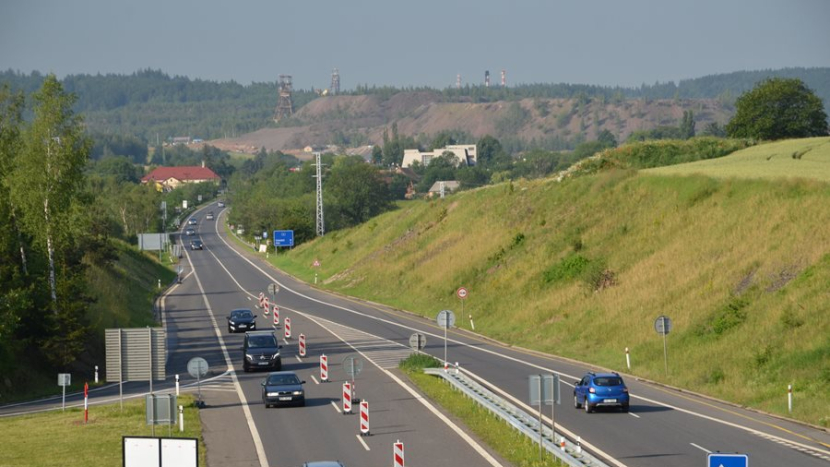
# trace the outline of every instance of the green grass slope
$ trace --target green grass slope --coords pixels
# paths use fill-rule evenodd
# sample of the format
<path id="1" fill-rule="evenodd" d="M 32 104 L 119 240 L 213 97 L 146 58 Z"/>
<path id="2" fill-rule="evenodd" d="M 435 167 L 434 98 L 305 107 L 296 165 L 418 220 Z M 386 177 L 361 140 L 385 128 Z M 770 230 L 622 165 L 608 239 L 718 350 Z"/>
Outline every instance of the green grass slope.
<path id="1" fill-rule="evenodd" d="M 375 300 L 433 318 L 441 309 L 461 310 L 454 292 L 460 285 L 470 289 L 464 312 L 473 316 L 477 331 L 503 341 L 625 371 L 624 348 L 631 348 L 631 373 L 780 414 L 786 414 L 786 387 L 795 385 L 794 418 L 830 426 L 830 290 L 830 185 L 817 181 L 719 179 L 700 176 L 675 177 L 628 171 L 610 171 L 560 182 L 548 180 L 504 184 L 456 194 L 444 200 L 410 202 L 359 227 L 326 235 L 275 259 L 278 266 L 311 282 L 314 276 L 313 259 L 319 259 L 321 285 L 350 295 Z M 664 371 L 662 341 L 653 328 L 654 319 L 662 313 L 673 318 L 674 328 L 668 338 L 669 374 Z M 457 323 L 469 328 L 468 318 Z"/>
<path id="2" fill-rule="evenodd" d="M 830 137 L 819 137 L 806 139 L 788 140 L 751 147 L 720 158 L 649 169 L 646 173 L 666 175 L 680 175 L 699 174 L 719 178 L 735 177 L 740 178 L 774 179 L 783 178 L 803 178 L 830 181 Z"/>

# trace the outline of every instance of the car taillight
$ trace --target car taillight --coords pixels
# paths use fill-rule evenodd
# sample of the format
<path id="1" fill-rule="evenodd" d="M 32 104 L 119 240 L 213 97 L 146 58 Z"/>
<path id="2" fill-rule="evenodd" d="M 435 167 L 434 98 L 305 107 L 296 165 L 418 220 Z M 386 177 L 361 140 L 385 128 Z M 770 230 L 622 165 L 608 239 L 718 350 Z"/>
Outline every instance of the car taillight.
<path id="1" fill-rule="evenodd" d="M 628 393 L 629 391 L 627 387 L 624 387 L 622 391 L 625 393 Z"/>
<path id="2" fill-rule="evenodd" d="M 589 390 L 589 392 L 593 394 L 593 393 L 597 392 L 595 390 L 595 388 L 591 387 Z"/>

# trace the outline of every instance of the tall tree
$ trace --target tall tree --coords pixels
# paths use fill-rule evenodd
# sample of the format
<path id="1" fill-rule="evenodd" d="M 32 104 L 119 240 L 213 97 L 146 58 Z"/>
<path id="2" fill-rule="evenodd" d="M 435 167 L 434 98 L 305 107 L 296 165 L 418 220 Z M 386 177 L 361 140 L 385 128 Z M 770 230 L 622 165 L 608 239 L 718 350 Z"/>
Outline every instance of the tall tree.
<path id="1" fill-rule="evenodd" d="M 23 213 L 24 228 L 35 242 L 45 247 L 48 260 L 48 280 L 54 312 L 58 313 L 58 296 L 56 248 L 61 248 L 61 240 L 71 238 L 69 221 L 72 201 L 82 190 L 84 170 L 91 148 L 91 142 L 84 132 L 81 118 L 73 113 L 74 96 L 64 92 L 61 84 L 54 75 L 48 75 L 39 91 L 34 94 L 34 119 L 23 135 L 23 149 L 15 161 L 15 167 L 9 181 L 11 198 L 20 208 Z"/>
<path id="2" fill-rule="evenodd" d="M 828 135 L 827 117 L 820 99 L 799 79 L 772 78 L 761 82 L 755 88 L 740 96 L 736 102 L 736 114 L 726 126 L 727 136 L 741 138 L 754 138 L 773 140 Z"/>
<path id="3" fill-rule="evenodd" d="M 695 136 L 695 129 L 696 123 L 694 117 L 693 111 L 689 110 L 685 110 L 680 124 L 680 132 L 683 138 L 687 139 L 691 138 Z"/>

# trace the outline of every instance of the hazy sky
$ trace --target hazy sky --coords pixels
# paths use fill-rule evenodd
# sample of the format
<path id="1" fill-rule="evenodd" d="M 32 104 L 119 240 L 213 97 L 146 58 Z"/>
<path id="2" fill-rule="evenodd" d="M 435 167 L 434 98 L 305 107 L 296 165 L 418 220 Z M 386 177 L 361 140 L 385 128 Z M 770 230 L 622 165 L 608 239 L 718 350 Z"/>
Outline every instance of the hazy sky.
<path id="1" fill-rule="evenodd" d="M 792 67 L 830 66 L 830 0 L 408 0 L 293 0 L 0 0 L 0 69 L 52 72 L 60 77 L 75 73 L 130 73 L 143 68 L 160 69 L 168 74 L 248 84 L 253 81 L 276 81 L 278 74 L 292 74 L 295 88 L 329 87 L 332 68 L 340 68 L 342 90 L 359 84 L 453 86 L 459 72 L 464 83 L 483 83 L 484 70 L 490 70 L 492 82 L 498 83 L 501 69 L 506 69 L 508 84 L 550 82 L 635 86 L 734 71 Z"/>

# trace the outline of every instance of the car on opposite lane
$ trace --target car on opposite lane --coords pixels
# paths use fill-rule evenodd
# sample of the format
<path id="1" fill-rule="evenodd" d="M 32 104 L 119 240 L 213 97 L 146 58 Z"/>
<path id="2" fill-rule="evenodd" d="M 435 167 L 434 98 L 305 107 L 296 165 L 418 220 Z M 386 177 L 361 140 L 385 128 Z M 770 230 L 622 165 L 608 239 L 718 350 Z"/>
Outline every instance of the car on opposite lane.
<path id="1" fill-rule="evenodd" d="M 299 378 L 295 372 L 291 371 L 279 371 L 270 373 L 262 382 L 262 401 L 266 408 L 279 405 L 292 405 L 305 406 L 305 395 L 303 385 L 306 382 Z"/>
<path id="2" fill-rule="evenodd" d="M 203 250 L 204 246 L 201 240 L 192 240 L 190 244 L 190 249 L 193 250 Z"/>
<path id="3" fill-rule="evenodd" d="M 214 220 L 214 214 L 211 212 L 209 212 L 205 217 L 206 220 Z"/>
<path id="4" fill-rule="evenodd" d="M 217 204 L 219 208 L 221 208 L 225 207 L 225 203 L 223 201 L 219 201 Z"/>
<path id="5" fill-rule="evenodd" d="M 227 318 L 229 334 L 238 331 L 248 331 L 256 329 L 256 315 L 249 309 L 233 309 Z"/>
<path id="6" fill-rule="evenodd" d="M 196 225 L 198 224 L 198 220 L 196 217 L 192 217 L 188 219 L 188 225 Z"/>
<path id="7" fill-rule="evenodd" d="M 277 337 L 273 331 L 250 331 L 245 333 L 242 350 L 244 355 L 243 364 L 243 370 L 246 372 L 256 369 L 267 369 L 278 371 L 282 368 L 281 364 L 280 347 Z"/>
<path id="8" fill-rule="evenodd" d="M 191 228 L 189 228 L 185 230 L 185 235 L 190 236 L 194 235 L 195 234 L 195 230 Z"/>
<path id="9" fill-rule="evenodd" d="M 574 408 L 584 408 L 586 413 L 592 413 L 596 408 L 603 407 L 618 407 L 624 412 L 628 412 L 630 400 L 628 389 L 619 373 L 600 373 L 588 372 L 581 380 L 574 383 Z"/>

